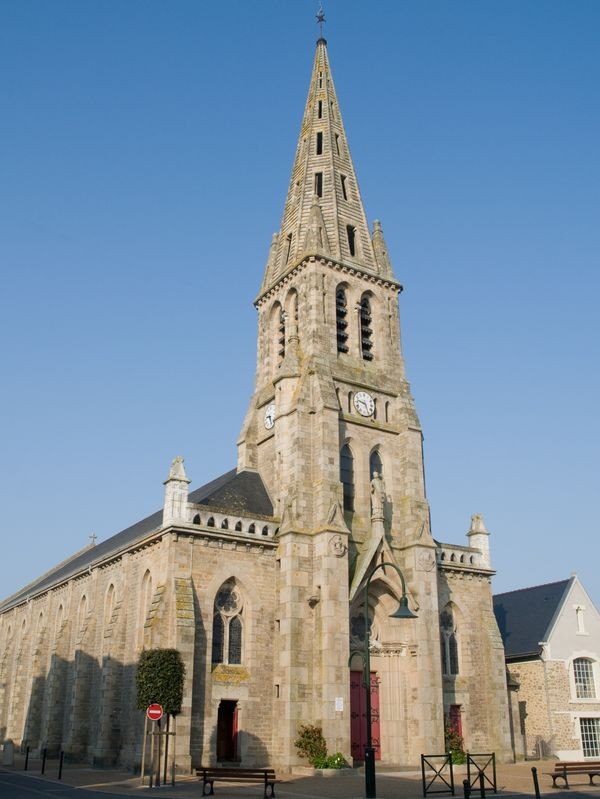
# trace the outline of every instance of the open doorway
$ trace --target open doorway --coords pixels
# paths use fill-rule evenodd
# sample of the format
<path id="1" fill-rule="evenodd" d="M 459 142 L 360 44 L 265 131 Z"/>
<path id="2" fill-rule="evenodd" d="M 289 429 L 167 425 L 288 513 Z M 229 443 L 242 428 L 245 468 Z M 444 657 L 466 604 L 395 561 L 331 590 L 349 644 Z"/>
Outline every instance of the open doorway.
<path id="1" fill-rule="evenodd" d="M 217 762 L 237 762 L 239 759 L 237 749 L 238 717 L 238 711 L 237 700 L 221 700 L 218 710 L 217 727 Z"/>

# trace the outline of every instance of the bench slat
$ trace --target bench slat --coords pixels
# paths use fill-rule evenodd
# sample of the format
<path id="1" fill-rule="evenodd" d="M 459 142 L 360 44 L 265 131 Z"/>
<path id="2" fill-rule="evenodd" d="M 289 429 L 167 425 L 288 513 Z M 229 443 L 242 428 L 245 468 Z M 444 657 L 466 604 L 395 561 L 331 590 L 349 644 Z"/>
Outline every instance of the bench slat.
<path id="1" fill-rule="evenodd" d="M 259 782 L 264 784 L 264 797 L 275 797 L 275 792 L 274 788 L 276 780 L 275 769 L 255 769 L 231 767 L 208 767 L 195 770 L 197 775 L 203 779 L 203 795 L 214 795 L 214 782 L 219 780 L 227 782 Z M 206 790 L 207 785 L 209 789 L 208 794 Z"/>
<path id="2" fill-rule="evenodd" d="M 553 772 L 547 772 L 548 775 L 552 777 L 553 783 L 553 787 L 559 787 L 556 780 L 561 779 L 564 783 L 564 787 L 569 788 L 568 775 L 587 774 L 589 778 L 589 784 L 594 785 L 594 777 L 600 777 L 600 761 L 560 761 L 555 763 Z"/>

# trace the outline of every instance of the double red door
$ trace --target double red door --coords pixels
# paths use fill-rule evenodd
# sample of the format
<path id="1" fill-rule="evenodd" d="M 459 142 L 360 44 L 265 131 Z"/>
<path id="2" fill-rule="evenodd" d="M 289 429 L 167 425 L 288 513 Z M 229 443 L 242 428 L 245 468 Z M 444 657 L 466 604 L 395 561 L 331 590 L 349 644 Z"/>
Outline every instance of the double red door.
<path id="1" fill-rule="evenodd" d="M 363 683 L 363 671 L 351 671 L 350 676 L 351 698 L 351 751 L 353 759 L 359 761 L 364 761 L 364 750 L 367 740 L 366 693 Z M 380 736 L 379 691 L 376 671 L 370 673 L 371 716 L 372 744 L 375 750 L 375 760 L 381 760 Z"/>

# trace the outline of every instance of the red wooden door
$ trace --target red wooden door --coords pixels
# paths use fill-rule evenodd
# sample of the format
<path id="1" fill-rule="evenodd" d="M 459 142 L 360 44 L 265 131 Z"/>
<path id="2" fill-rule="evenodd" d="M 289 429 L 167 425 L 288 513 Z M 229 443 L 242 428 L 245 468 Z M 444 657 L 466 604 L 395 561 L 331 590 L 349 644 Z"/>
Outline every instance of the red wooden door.
<path id="1" fill-rule="evenodd" d="M 462 736 L 461 705 L 450 705 L 448 714 L 449 722 L 451 728 L 453 732 L 461 736 Z"/>
<path id="2" fill-rule="evenodd" d="M 351 753 L 354 760 L 364 761 L 364 751 L 367 741 L 367 730 L 365 689 L 363 685 L 363 671 L 351 671 L 350 679 L 351 695 L 350 707 L 351 711 Z M 381 760 L 379 698 L 378 681 L 376 672 L 371 672 L 370 678 L 371 702 L 371 719 L 372 743 L 375 750 L 375 760 Z"/>

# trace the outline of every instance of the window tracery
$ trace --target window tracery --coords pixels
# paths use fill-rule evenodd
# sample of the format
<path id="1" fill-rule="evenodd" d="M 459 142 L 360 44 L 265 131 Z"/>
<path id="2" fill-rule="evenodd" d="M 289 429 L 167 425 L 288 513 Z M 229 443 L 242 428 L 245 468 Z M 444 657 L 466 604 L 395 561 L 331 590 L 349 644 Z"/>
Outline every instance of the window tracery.
<path id="1" fill-rule="evenodd" d="M 213 625 L 212 658 L 213 665 L 222 664 L 238 665 L 242 663 L 243 647 L 243 601 L 241 593 L 235 582 L 229 581 L 222 586 L 217 593 L 214 602 Z"/>

